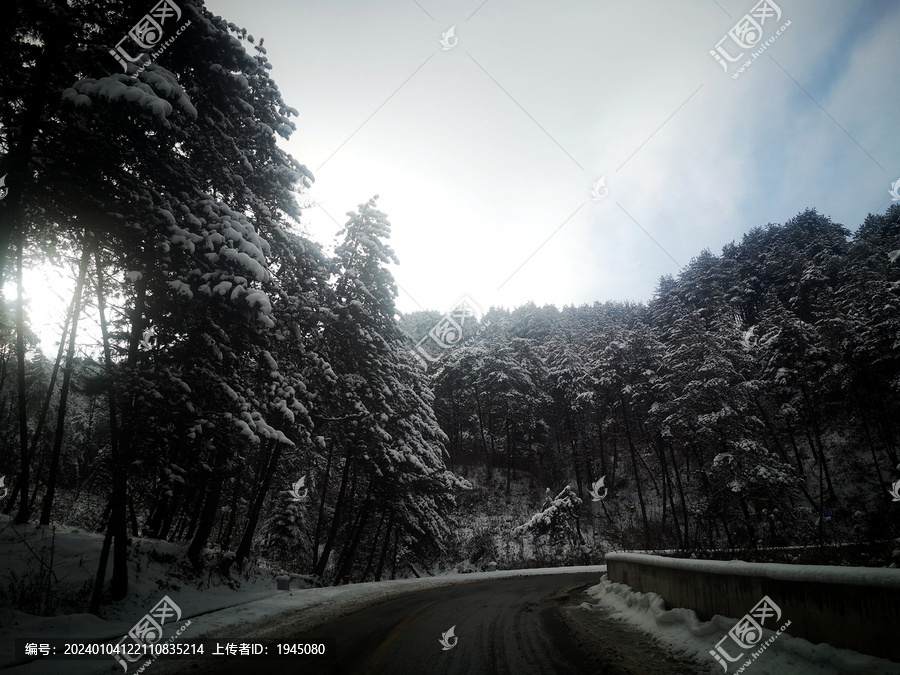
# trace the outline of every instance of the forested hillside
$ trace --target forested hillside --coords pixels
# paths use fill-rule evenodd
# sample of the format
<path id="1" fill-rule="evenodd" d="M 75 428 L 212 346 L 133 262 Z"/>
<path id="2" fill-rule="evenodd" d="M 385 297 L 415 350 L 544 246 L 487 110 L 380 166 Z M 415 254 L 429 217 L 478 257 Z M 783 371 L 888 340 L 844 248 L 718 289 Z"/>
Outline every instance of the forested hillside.
<path id="1" fill-rule="evenodd" d="M 752 548 L 835 541 L 883 543 L 899 535 L 898 508 L 887 491 L 900 476 L 897 452 L 900 399 L 900 205 L 867 220 L 853 233 L 814 211 L 752 231 L 718 255 L 703 251 L 676 278 L 664 277 L 648 303 L 597 302 L 593 306 L 493 308 L 438 360 L 425 364 L 413 348 L 441 317 L 439 311 L 399 316 L 388 218 L 369 197 L 343 219 L 340 243 L 330 254 L 303 232 L 297 198 L 306 194 L 315 176 L 277 144 L 295 132 L 298 113 L 281 98 L 262 44 L 194 1 L 180 3 L 195 38 L 174 40 L 165 61 L 122 73 L 103 45 L 114 45 L 133 20 L 129 2 L 74 0 L 17 4 L 0 25 L 0 168 L 8 193 L 0 202 L 0 412 L 0 507 L 15 524 L 68 524 L 106 535 L 89 603 L 92 611 L 129 593 L 129 549 L 136 536 L 178 543 L 193 571 L 231 574 L 255 560 L 335 583 L 381 579 L 459 563 L 597 560 L 611 547 Z M 56 354 L 38 351 L 23 287 L 27 270 L 53 264 L 69 271 L 68 310 Z M 603 477 L 603 499 L 590 496 Z M 866 563 L 888 564 L 877 551 Z"/>
<path id="2" fill-rule="evenodd" d="M 811 209 L 783 224 L 756 228 L 717 255 L 704 250 L 676 278 L 664 277 L 648 305 L 609 302 L 566 308 L 526 306 L 510 311 L 492 307 L 479 331 L 432 368 L 438 418 L 449 439 L 450 465 L 484 464 L 507 492 L 517 471 L 524 471 L 555 495 L 569 483 L 574 491 L 545 502 L 547 517 L 530 524 L 527 530 L 559 533 L 572 551 L 600 547 L 709 549 L 718 547 L 748 548 L 839 542 L 889 542 L 900 524 L 889 490 L 900 475 L 897 453 L 900 381 L 900 205 L 869 218 L 853 233 Z M 597 505 L 588 490 L 603 476 L 608 493 Z"/>

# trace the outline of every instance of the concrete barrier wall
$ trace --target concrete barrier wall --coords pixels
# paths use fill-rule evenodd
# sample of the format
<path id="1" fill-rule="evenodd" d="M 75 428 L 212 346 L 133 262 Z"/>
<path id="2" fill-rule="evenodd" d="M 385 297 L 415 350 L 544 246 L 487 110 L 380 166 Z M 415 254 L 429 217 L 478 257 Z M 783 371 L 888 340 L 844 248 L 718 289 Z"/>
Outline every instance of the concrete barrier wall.
<path id="1" fill-rule="evenodd" d="M 657 556 L 625 553 L 611 553 L 606 556 L 608 580 L 625 584 L 637 591 L 657 593 L 665 599 L 667 608 L 682 607 L 694 610 L 701 620 L 710 620 L 714 614 L 736 618 L 744 616 L 763 596 L 768 595 L 782 610 L 782 622 L 790 619 L 791 625 L 786 632 L 814 643 L 824 643 L 900 662 L 900 569 L 816 566 L 675 559 Z"/>

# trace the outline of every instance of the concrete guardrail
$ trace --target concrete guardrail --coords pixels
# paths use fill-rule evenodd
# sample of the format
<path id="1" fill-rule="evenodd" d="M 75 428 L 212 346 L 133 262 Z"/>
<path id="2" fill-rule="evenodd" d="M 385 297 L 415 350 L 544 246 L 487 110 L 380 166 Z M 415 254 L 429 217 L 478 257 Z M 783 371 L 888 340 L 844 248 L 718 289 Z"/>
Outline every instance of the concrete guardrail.
<path id="1" fill-rule="evenodd" d="M 610 553 L 605 556 L 609 581 L 626 584 L 637 591 L 657 593 L 665 599 L 667 608 L 682 607 L 694 610 L 700 619 L 707 621 L 715 614 L 737 618 L 742 617 L 766 595 L 782 609 L 782 620 L 790 619 L 791 623 L 786 633 L 816 643 L 822 643 L 900 662 L 900 569 L 820 566 L 681 559 L 630 553 Z"/>

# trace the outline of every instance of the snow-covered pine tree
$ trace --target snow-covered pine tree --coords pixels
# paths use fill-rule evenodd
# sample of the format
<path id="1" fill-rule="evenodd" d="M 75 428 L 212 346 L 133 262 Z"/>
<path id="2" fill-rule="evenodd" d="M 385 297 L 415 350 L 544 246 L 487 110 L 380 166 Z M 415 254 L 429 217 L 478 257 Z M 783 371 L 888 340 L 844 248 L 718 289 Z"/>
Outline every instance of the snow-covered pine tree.
<path id="1" fill-rule="evenodd" d="M 286 222 L 299 214 L 291 190 L 311 184 L 312 174 L 277 146 L 276 136 L 289 137 L 297 112 L 285 104 L 270 76 L 264 49 L 248 50 L 252 37 L 193 2 L 179 3 L 189 28 L 140 74 L 124 74 L 106 51 L 136 19 L 131 2 L 45 4 L 31 11 L 19 2 L 4 24 L 16 44 L 11 56 L 34 55 L 4 70 L 0 84 L 9 93 L 22 62 L 52 63 L 51 71 L 27 70 L 16 84 L 24 93 L 4 98 L 2 129 L 14 155 L 0 158 L 12 169 L 17 192 L 13 205 L 17 214 L 28 213 L 28 204 L 42 204 L 38 218 L 96 249 L 94 277 L 104 282 L 115 322 L 108 335 L 111 357 L 108 367 L 118 405 L 109 413 L 122 431 L 110 460 L 115 469 L 110 531 L 115 540 L 112 597 L 121 598 L 128 586 L 124 565 L 126 492 L 125 484 L 151 500 L 149 530 L 159 536 L 191 537 L 190 556 L 195 565 L 202 564 L 202 551 L 214 528 L 225 485 L 240 490 L 247 466 L 259 468 L 272 449 L 295 445 L 282 429 L 294 426 L 293 438 L 304 438 L 302 366 L 282 376 L 267 366 L 278 329 L 272 300 L 279 293 L 271 261 L 286 261 L 302 248 L 287 254 Z M 154 330 L 153 348 L 144 349 L 144 335 Z M 171 476 L 180 476 L 189 484 L 172 486 Z"/>
<path id="2" fill-rule="evenodd" d="M 328 523 L 321 517 L 314 540 L 322 543 L 313 573 L 324 575 L 331 561 L 336 581 L 351 577 L 359 552 L 367 548 L 372 560 L 377 547 L 384 555 L 391 540 L 419 559 L 441 546 L 453 502 L 452 489 L 466 486 L 445 468 L 441 455 L 447 439 L 437 423 L 431 406 L 432 394 L 395 316 L 396 286 L 387 265 L 397 259 L 385 241 L 391 234 L 386 216 L 376 208 L 376 197 L 349 214 L 342 243 L 336 248 L 334 262 L 335 286 L 332 312 L 336 318 L 323 328 L 323 353 L 337 374 L 339 395 L 330 397 L 331 409 L 314 410 L 313 417 L 323 420 L 334 450 L 321 481 L 328 491 Z M 326 515 L 324 492 L 319 514 Z M 372 538 L 370 521 L 379 523 Z M 337 548 L 337 560 L 329 560 Z M 367 564 L 361 572 L 366 574 L 371 566 Z"/>

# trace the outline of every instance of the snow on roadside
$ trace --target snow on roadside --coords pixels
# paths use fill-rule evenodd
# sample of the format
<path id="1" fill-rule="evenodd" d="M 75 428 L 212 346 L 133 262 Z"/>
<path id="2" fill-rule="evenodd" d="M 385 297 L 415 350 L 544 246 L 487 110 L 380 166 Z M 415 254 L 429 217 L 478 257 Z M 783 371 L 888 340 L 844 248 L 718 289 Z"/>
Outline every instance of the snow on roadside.
<path id="1" fill-rule="evenodd" d="M 17 637 L 37 642 L 42 638 L 61 638 L 76 641 L 117 641 L 164 596 L 168 595 L 181 609 L 184 619 L 277 595 L 275 578 L 280 572 L 256 568 L 247 576 L 239 575 L 226 579 L 216 573 L 197 577 L 190 571 L 184 555 L 184 546 L 163 541 L 133 537 L 128 559 L 129 584 L 127 597 L 122 601 L 103 605 L 101 617 L 82 612 L 89 599 L 104 535 L 66 526 L 44 527 L 32 524 L 14 525 L 9 517 L 0 515 L 0 670 L 15 663 L 14 641 Z M 97 668 L 100 661 L 50 661 L 40 670 L 37 663 L 21 668 L 22 672 L 72 673 L 108 672 Z M 41 616 L 8 608 L 38 605 L 52 616 Z M 55 600 L 48 608 L 47 591 Z M 109 662 L 121 670 L 110 657 Z"/>
<path id="2" fill-rule="evenodd" d="M 498 571 L 462 574 L 454 573 L 434 577 L 353 584 L 334 587 L 296 589 L 289 591 L 262 591 L 259 584 L 244 584 L 240 590 L 217 587 L 207 589 L 181 584 L 178 591 L 158 589 L 143 606 L 130 597 L 115 612 L 118 620 L 104 620 L 89 614 L 49 617 L 39 617 L 11 610 L 0 610 L 0 668 L 12 665 L 12 642 L 14 638 L 66 638 L 82 640 L 118 640 L 164 595 L 168 594 L 183 611 L 181 619 L 164 626 L 164 640 L 188 620 L 192 623 L 181 636 L 187 639 L 222 637 L 233 639 L 274 639 L 290 630 L 300 631 L 366 606 L 408 593 L 440 586 L 527 575 L 593 572 L 599 577 L 607 571 L 604 565 Z M 105 660 L 74 661 L 40 660 L 16 667 L 15 672 L 27 675 L 57 675 L 64 669 L 66 675 L 85 675 L 123 673 L 121 668 L 112 657 Z M 161 675 L 170 667 L 185 665 L 175 660 L 158 660 L 152 664 L 152 671 Z M 136 579 L 131 587 L 147 585 Z M 74 535 L 93 537 L 76 531 Z M 73 538 L 70 530 L 64 540 Z M 174 545 L 158 542 L 164 547 Z M 148 597 L 146 590 L 139 596 Z"/>
<path id="3" fill-rule="evenodd" d="M 665 609 L 665 600 L 657 593 L 641 593 L 624 584 L 611 582 L 605 574 L 601 583 L 588 589 L 587 593 L 595 602 L 583 602 L 581 608 L 588 610 L 602 607 L 612 616 L 650 634 L 664 644 L 710 665 L 709 673 L 722 673 L 720 667 L 709 653 L 720 639 L 737 623 L 738 619 L 716 615 L 709 621 L 701 621 L 693 610 L 682 608 Z M 900 675 L 900 664 L 887 660 L 824 644 L 814 644 L 806 640 L 783 633 L 744 671 L 749 675 L 884 675 Z M 774 631 L 763 628 L 763 642 L 775 635 Z M 729 670 L 736 673 L 742 662 L 737 662 Z"/>

